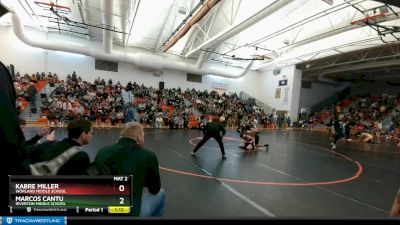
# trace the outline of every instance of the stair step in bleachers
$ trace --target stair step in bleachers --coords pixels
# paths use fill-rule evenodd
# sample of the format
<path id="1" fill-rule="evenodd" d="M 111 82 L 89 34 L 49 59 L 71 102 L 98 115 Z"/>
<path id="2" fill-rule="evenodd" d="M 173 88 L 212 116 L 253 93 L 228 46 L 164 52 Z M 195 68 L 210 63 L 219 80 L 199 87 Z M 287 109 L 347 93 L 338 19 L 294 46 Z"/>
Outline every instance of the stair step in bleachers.
<path id="1" fill-rule="evenodd" d="M 45 88 L 48 82 L 47 80 L 38 80 L 34 85 L 37 91 L 36 97 L 35 106 L 37 110 L 36 113 L 32 113 L 31 111 L 31 107 L 29 105 L 30 103 L 24 100 L 21 100 L 22 104 L 21 110 L 20 113 L 20 117 L 24 119 L 28 122 L 29 121 L 37 121 L 41 118 L 41 114 L 40 110 L 42 105 L 41 96 L 40 96 L 43 91 Z"/>
<path id="2" fill-rule="evenodd" d="M 28 120 L 26 122 L 28 127 L 29 126 L 44 126 L 48 124 L 47 120 L 46 122 L 42 121 L 34 120 Z"/>
<path id="3" fill-rule="evenodd" d="M 199 122 L 198 122 L 196 117 L 191 111 L 189 114 L 189 125 L 188 123 L 189 128 L 197 128 L 199 124 Z"/>

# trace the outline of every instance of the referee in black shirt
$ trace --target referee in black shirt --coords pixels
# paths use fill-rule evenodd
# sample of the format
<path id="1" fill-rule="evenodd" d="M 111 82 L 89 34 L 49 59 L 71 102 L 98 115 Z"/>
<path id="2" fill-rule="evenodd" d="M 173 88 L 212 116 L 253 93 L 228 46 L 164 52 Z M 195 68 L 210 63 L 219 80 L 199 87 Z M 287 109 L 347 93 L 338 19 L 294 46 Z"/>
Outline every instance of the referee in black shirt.
<path id="1" fill-rule="evenodd" d="M 223 144 L 222 139 L 225 134 L 225 129 L 221 123 L 220 124 L 219 119 L 218 117 L 214 117 L 211 122 L 208 123 L 203 131 L 205 134 L 203 138 L 197 145 L 193 151 L 191 153 L 192 157 L 196 153 L 201 146 L 211 138 L 213 138 L 218 142 L 222 155 L 222 159 L 226 159 L 226 157 Z"/>

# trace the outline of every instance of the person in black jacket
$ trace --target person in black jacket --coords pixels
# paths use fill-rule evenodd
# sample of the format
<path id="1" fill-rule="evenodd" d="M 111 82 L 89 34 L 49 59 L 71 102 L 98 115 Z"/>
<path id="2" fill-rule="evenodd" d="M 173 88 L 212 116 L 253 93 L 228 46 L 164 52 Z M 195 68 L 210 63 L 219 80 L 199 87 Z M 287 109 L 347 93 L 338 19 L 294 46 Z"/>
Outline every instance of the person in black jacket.
<path id="1" fill-rule="evenodd" d="M 127 122 L 124 126 L 121 132 L 121 136 L 117 143 L 112 145 L 107 146 L 99 150 L 94 162 L 106 165 L 111 169 L 113 175 L 133 175 L 132 188 L 133 197 L 132 199 L 133 209 L 131 213 L 135 216 L 148 217 L 152 216 L 160 217 L 164 215 L 165 207 L 165 193 L 161 186 L 161 182 L 159 170 L 159 165 L 157 157 L 155 153 L 144 148 L 144 133 L 142 125 L 136 122 Z"/>
<path id="2" fill-rule="evenodd" d="M 27 91 L 29 96 L 30 105 L 31 109 L 36 109 L 36 97 L 37 91 L 32 81 L 29 86 Z"/>
<path id="3" fill-rule="evenodd" d="M 16 101 L 16 96 L 14 87 L 10 73 L 4 65 L 0 61 L 0 141 L 2 153 L 2 157 L 0 157 L 0 181 L 1 185 L 0 194 L 0 215 L 9 215 L 8 201 L 9 197 L 8 182 L 8 175 L 28 175 L 30 174 L 28 153 L 23 132 L 22 131 L 17 114 Z"/>
<path id="4" fill-rule="evenodd" d="M 344 139 L 348 141 L 351 141 L 350 136 L 351 126 L 355 126 L 355 122 L 354 121 L 350 121 L 346 118 L 344 117 L 340 122 L 338 118 L 335 118 L 333 124 L 333 125 L 335 132 L 334 136 L 332 137 L 334 138 L 333 143 L 331 143 L 332 147 L 332 151 L 336 149 L 336 144 L 340 139 Z"/>
<path id="5" fill-rule="evenodd" d="M 192 150 L 191 154 L 193 157 L 195 154 L 201 146 L 211 138 L 214 138 L 218 143 L 221 150 L 223 160 L 224 159 L 226 159 L 223 142 L 222 141 L 223 137 L 225 134 L 225 129 L 221 123 L 220 124 L 219 119 L 220 118 L 216 117 L 212 119 L 212 122 L 207 123 L 204 130 L 203 131 L 205 134 L 203 138 L 197 145 L 193 151 Z"/>
<path id="6" fill-rule="evenodd" d="M 67 127 L 68 133 L 68 137 L 60 141 L 46 142 L 42 144 L 37 145 L 30 149 L 30 163 L 32 164 L 40 162 L 47 161 L 51 160 L 58 156 L 70 148 L 74 146 L 79 146 L 87 145 L 91 140 L 93 131 L 91 122 L 87 120 L 74 120 L 69 123 Z M 91 167 L 90 159 L 88 154 L 84 151 L 80 151 L 74 155 L 59 168 L 57 175 L 88 175 L 88 171 Z"/>

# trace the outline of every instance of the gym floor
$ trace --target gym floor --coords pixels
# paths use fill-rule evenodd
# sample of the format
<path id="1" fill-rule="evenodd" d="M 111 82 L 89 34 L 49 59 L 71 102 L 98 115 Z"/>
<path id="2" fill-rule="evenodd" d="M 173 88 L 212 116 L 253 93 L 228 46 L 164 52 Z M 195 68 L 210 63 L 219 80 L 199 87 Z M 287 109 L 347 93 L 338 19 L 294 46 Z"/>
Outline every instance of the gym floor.
<path id="1" fill-rule="evenodd" d="M 260 144 L 270 144 L 269 151 L 244 151 L 238 147 L 240 138 L 235 130 L 228 131 L 224 138 L 224 144 L 228 160 L 222 160 L 217 142 L 211 139 L 192 157 L 190 153 L 203 136 L 201 130 L 176 130 L 147 128 L 145 132 L 145 147 L 158 155 L 162 184 L 166 192 L 166 218 L 256 218 L 279 217 L 314 218 L 358 218 L 363 217 L 384 218 L 388 217 L 396 193 L 400 186 L 400 150 L 396 150 L 395 145 L 388 142 L 377 144 L 368 144 L 357 141 L 339 141 L 335 153 L 330 150 L 329 134 L 323 132 L 289 131 L 280 130 L 260 132 Z M 91 143 L 84 148 L 93 160 L 97 152 L 101 147 L 115 143 L 119 138 L 120 128 L 95 129 Z M 65 128 L 57 128 L 56 137 L 60 140 L 68 135 Z M 25 128 L 26 138 L 32 137 L 38 128 Z"/>

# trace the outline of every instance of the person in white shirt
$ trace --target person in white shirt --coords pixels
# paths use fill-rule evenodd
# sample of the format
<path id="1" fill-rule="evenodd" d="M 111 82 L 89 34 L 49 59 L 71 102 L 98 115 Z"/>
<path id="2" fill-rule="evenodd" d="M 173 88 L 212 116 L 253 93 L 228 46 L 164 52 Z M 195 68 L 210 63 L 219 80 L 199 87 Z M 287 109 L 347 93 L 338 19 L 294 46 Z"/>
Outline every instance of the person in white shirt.
<path id="1" fill-rule="evenodd" d="M 70 102 L 66 100 L 65 99 L 62 105 L 62 109 L 65 111 L 71 110 L 72 108 L 72 106 Z"/>
<path id="2" fill-rule="evenodd" d="M 163 120 L 161 116 L 162 115 L 158 115 L 155 121 L 155 127 L 157 128 L 161 128 Z"/>

